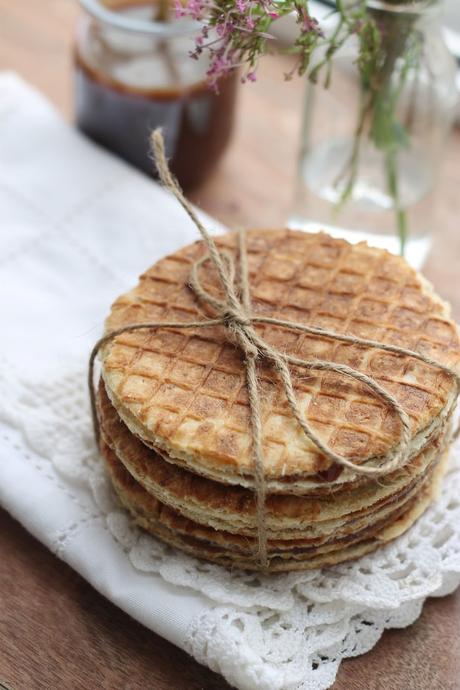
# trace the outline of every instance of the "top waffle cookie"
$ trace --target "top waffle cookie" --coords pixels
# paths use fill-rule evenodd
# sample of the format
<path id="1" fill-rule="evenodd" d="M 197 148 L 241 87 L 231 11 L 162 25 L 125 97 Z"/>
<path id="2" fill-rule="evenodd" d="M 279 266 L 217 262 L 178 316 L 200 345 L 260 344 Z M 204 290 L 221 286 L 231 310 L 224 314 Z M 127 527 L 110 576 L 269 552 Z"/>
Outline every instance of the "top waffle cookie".
<path id="1" fill-rule="evenodd" d="M 227 482 L 251 485 L 253 469 L 245 371 L 241 354 L 221 326 L 196 329 L 165 328 L 121 334 L 102 350 L 102 370 L 107 391 L 121 418 L 136 435 L 170 459 L 194 471 Z M 352 245 L 324 234 L 258 230 L 247 233 L 252 312 L 408 348 L 430 356 L 452 368 L 460 361 L 460 337 L 447 309 L 425 281 L 400 258 L 363 244 Z M 256 325 L 260 335 L 279 350 L 306 359 L 322 359 L 346 364 L 367 374 L 395 396 L 410 417 L 412 426 L 412 453 L 416 453 L 441 426 L 453 407 L 456 386 L 450 376 L 415 359 L 353 344 L 346 344 L 276 326 Z M 292 372 L 299 405 L 305 418 L 329 447 L 345 457 L 378 458 L 398 442 L 400 431 L 398 416 L 366 387 L 340 374 L 310 372 L 293 368 Z M 206 319 L 213 313 L 201 304 L 187 285 L 192 263 L 208 252 L 200 241 L 159 261 L 141 277 L 138 286 L 115 301 L 106 324 L 107 331 L 129 324 L 156 321 L 182 322 Z M 267 478 L 289 483 L 303 477 L 334 480 L 339 473 L 305 436 L 291 416 L 280 381 L 274 371 L 262 362 L 259 366 L 263 424 L 265 470 Z M 201 269 L 201 282 L 212 294 L 222 295 L 214 270 L 208 261 Z M 237 257 L 237 237 L 233 232 L 216 239 L 217 245 Z"/>

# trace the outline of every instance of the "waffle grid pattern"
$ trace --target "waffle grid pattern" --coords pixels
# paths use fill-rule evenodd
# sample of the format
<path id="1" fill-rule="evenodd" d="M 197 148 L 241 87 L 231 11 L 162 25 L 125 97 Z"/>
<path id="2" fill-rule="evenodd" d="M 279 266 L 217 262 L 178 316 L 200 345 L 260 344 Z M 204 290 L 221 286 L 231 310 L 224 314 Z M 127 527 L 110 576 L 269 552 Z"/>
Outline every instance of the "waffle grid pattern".
<path id="1" fill-rule="evenodd" d="M 404 346 L 426 353 L 451 366 L 458 357 L 458 337 L 453 325 L 443 316 L 441 302 L 430 299 L 412 272 L 401 260 L 363 246 L 358 248 L 326 236 L 281 231 L 272 233 L 252 232 L 248 234 L 248 254 L 253 312 Z M 186 443 L 190 452 L 211 455 L 223 464 L 243 463 L 243 472 L 251 471 L 251 458 L 247 395 L 241 358 L 220 327 L 186 330 L 163 329 L 152 333 L 129 333 L 119 336 L 104 357 L 104 370 L 118 400 L 159 437 Z M 345 455 L 378 455 L 396 440 L 399 432 L 397 417 L 365 387 L 337 374 L 319 374 L 292 369 L 301 411 L 331 448 Z M 270 326 L 257 327 L 263 338 L 283 351 L 306 359 L 318 357 L 344 363 L 369 374 L 397 397 L 412 419 L 414 431 L 427 425 L 443 409 L 451 383 L 449 377 L 429 366 L 403 357 Z M 186 285 L 192 264 L 204 251 L 202 243 L 196 243 L 159 262 L 142 276 L 140 286 L 115 302 L 108 328 L 148 320 L 189 321 L 208 317 Z M 259 366 L 262 387 L 264 446 L 267 473 L 282 476 L 296 471 L 295 456 L 302 456 L 302 470 L 306 469 L 306 455 L 312 472 L 324 470 L 330 465 L 303 436 L 293 420 L 282 391 L 271 370 Z M 202 279 L 207 289 L 219 295 L 216 275 L 208 271 Z M 218 239 L 219 247 L 235 252 L 235 237 L 231 234 Z"/>

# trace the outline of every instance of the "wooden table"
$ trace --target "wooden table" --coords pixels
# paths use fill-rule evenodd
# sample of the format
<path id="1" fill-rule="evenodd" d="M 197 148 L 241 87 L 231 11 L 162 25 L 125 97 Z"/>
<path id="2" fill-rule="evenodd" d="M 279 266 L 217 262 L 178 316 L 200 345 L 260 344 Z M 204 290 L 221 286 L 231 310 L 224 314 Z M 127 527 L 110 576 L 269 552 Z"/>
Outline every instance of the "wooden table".
<path id="1" fill-rule="evenodd" d="M 0 680 L 14 690 L 223 690 L 229 685 L 178 649 L 139 625 L 94 591 L 85 581 L 47 551 L 4 512 L 0 511 Z M 207 211 L 229 225 L 274 227 L 284 222 L 289 208 L 302 98 L 301 82 L 284 83 L 282 58 L 268 58 L 263 65 L 258 84 L 241 89 L 237 128 L 232 146 L 212 180 L 192 197 Z M 333 690 L 460 690 L 460 593 L 440 600 L 429 600 L 419 621 L 407 630 L 387 632 L 377 646 L 366 656 L 343 663 Z M 72 0 L 0 0 L 0 69 L 15 69 L 50 97 L 69 120 L 72 112 L 70 47 L 77 10 Z M 435 231 L 435 245 L 425 271 L 440 293 L 452 302 L 456 315 L 460 318 L 460 293 L 458 289 L 460 262 L 460 234 L 457 230 L 460 213 L 457 166 L 460 159 L 460 132 L 454 133 L 444 169 L 439 224 Z"/>

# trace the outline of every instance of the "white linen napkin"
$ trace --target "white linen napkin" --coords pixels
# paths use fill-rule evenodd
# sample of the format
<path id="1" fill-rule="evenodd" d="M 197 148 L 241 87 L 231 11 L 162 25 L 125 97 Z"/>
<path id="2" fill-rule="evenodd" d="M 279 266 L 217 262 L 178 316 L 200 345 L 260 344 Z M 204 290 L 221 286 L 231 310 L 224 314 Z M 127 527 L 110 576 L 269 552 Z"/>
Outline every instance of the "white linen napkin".
<path id="1" fill-rule="evenodd" d="M 10 371 L 21 373 L 22 379 L 45 380 L 58 366 L 69 367 L 75 360 L 86 361 L 90 347 L 101 334 L 103 321 L 114 298 L 137 282 L 137 276 L 158 258 L 196 239 L 196 231 L 177 203 L 151 180 L 86 140 L 62 121 L 51 105 L 38 93 L 12 73 L 0 74 L 0 321 L 2 325 L 2 363 L 0 378 L 4 380 Z M 97 589 L 139 621 L 182 648 L 190 621 L 212 602 L 197 593 L 173 587 L 157 576 L 146 575 L 135 569 L 101 522 L 78 534 L 64 558 Z M 73 487 L 79 502 L 70 500 L 64 491 L 21 452 L 13 453 L 3 437 L 0 441 L 0 503 L 46 546 L 53 547 L 56 536 L 81 518 L 82 508 L 95 511 L 87 491 Z M 207 226 L 219 227 L 208 219 Z"/>
<path id="2" fill-rule="evenodd" d="M 231 571 L 197 560 L 170 549 L 135 527 L 114 499 L 94 445 L 85 382 L 88 352 L 102 330 L 103 320 L 114 298 L 137 282 L 137 276 L 161 256 L 198 237 L 179 204 L 153 182 L 89 142 L 63 122 L 47 101 L 13 74 L 0 74 L 0 317 L 2 345 L 0 356 L 0 504 L 51 550 L 86 578 L 96 589 L 136 619 L 221 673 L 239 690 L 324 690 L 332 685 L 342 659 L 364 653 L 375 645 L 385 628 L 407 626 L 419 617 L 425 597 L 449 594 L 460 583 L 460 445 L 454 453 L 452 467 L 440 498 L 407 534 L 370 557 L 322 571 L 267 576 Z M 206 218 L 206 227 L 217 229 L 217 224 Z"/>

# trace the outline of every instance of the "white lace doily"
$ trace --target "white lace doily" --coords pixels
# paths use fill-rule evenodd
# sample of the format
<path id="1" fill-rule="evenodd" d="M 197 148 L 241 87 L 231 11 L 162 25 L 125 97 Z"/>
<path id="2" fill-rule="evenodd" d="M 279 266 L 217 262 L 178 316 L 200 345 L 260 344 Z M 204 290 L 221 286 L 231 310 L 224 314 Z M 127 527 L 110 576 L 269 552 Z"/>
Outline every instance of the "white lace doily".
<path id="1" fill-rule="evenodd" d="M 22 432 L 23 441 L 58 471 L 63 490 L 72 499 L 72 486 L 88 486 L 93 498 L 83 520 L 104 520 L 113 536 L 121 545 L 134 567 L 146 573 L 156 573 L 169 583 L 204 593 L 215 602 L 215 607 L 191 622 L 187 643 L 189 652 L 201 662 L 224 675 L 231 684 L 242 690 L 324 690 L 333 684 L 341 659 L 364 653 L 374 646 L 385 629 L 404 627 L 416 620 L 427 597 L 447 595 L 460 584 L 460 445 L 453 449 L 449 473 L 440 498 L 409 531 L 395 542 L 358 561 L 319 571 L 268 576 L 235 572 L 194 559 L 166 546 L 135 527 L 126 513 L 118 506 L 95 449 L 89 416 L 84 367 L 76 365 L 72 373 L 27 386 L 14 379 L 0 382 L 0 420 Z M 73 538 L 69 533 L 60 537 L 55 549 L 58 554 L 63 540 Z"/>

